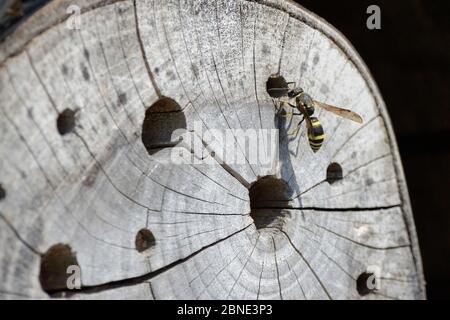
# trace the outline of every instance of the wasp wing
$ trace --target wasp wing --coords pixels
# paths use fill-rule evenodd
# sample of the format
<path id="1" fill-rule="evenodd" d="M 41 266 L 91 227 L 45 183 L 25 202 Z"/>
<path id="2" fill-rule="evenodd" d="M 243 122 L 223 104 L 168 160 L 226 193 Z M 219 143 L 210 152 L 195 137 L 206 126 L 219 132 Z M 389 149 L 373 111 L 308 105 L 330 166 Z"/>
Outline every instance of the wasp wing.
<path id="1" fill-rule="evenodd" d="M 322 108 L 339 116 L 353 121 L 361 124 L 364 122 L 363 121 L 362 117 L 358 114 L 350 110 L 346 109 L 340 108 L 323 103 L 316 101 L 314 101 L 314 105 L 318 107 Z"/>

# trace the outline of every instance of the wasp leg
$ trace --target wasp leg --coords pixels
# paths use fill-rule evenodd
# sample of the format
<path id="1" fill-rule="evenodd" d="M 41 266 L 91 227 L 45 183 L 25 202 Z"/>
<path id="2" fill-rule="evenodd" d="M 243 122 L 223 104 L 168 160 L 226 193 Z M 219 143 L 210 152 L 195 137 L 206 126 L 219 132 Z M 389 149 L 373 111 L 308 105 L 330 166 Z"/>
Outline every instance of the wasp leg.
<path id="1" fill-rule="evenodd" d="M 298 124 L 294 130 L 290 133 L 289 132 L 289 136 L 296 136 L 299 130 L 302 123 L 303 123 L 305 119 L 303 116 L 303 118 Z"/>
<path id="2" fill-rule="evenodd" d="M 294 116 L 301 116 L 304 114 L 300 113 L 288 112 L 285 114 L 280 116 L 286 118 Z"/>
<path id="3" fill-rule="evenodd" d="M 279 112 L 280 114 L 281 107 L 282 106 L 278 105 L 274 99 L 272 99 L 274 107 L 278 115 Z"/>
<path id="4" fill-rule="evenodd" d="M 281 105 L 291 105 L 290 102 L 290 100 L 288 99 L 280 99 L 277 101 L 279 101 Z"/>
<path id="5" fill-rule="evenodd" d="M 296 136 L 299 130 L 299 129 L 298 125 L 292 132 L 288 134 L 289 136 L 294 137 Z"/>

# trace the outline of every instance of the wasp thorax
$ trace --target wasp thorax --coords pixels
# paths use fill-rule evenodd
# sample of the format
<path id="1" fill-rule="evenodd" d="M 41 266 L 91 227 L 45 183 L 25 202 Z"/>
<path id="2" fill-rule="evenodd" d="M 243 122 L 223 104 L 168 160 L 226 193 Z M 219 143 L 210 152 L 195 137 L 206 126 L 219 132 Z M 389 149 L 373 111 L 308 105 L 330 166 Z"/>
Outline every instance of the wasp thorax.
<path id="1" fill-rule="evenodd" d="M 315 112 L 315 108 L 311 105 L 309 105 L 305 106 L 305 108 L 306 112 L 309 117 L 313 116 Z"/>
<path id="2" fill-rule="evenodd" d="M 298 97 L 298 101 L 305 106 L 311 106 L 313 105 L 313 101 L 310 95 L 309 95 L 305 93 Z"/>

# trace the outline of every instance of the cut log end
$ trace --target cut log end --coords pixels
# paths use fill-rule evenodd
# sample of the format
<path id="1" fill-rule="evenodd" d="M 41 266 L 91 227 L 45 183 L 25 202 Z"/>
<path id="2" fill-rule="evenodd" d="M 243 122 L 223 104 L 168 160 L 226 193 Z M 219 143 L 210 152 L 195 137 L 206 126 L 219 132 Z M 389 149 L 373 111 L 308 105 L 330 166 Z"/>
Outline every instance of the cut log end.
<path id="1" fill-rule="evenodd" d="M 372 78 L 356 52 L 336 30 L 315 15 L 289 1 L 267 0 L 254 2 L 243 0 L 193 1 L 126 0 L 82 2 L 79 16 L 68 16 L 65 9 L 74 1 L 58 0 L 40 9 L 0 45 L 0 271 L 0 298 L 49 298 L 57 296 L 72 299 L 110 298 L 115 299 L 419 299 L 425 298 L 421 261 L 402 167 L 386 108 Z M 295 82 L 317 100 L 353 110 L 365 118 L 364 124 L 357 124 L 322 110 L 315 111 L 325 130 L 325 142 L 318 153 L 312 152 L 304 124 L 299 126 L 300 116 L 287 117 L 288 107 L 279 108 L 273 100 L 286 95 L 287 82 Z M 81 272 L 67 273 L 69 267 L 77 266 Z M 82 287 L 67 286 L 72 281 Z"/>

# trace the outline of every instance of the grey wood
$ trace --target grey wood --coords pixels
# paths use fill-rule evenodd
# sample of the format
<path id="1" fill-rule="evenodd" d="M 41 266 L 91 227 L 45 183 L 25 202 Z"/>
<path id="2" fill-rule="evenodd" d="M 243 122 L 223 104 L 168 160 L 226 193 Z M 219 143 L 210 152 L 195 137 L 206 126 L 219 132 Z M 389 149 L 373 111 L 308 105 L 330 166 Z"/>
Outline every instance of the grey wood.
<path id="1" fill-rule="evenodd" d="M 366 66 L 348 41 L 325 21 L 293 2 L 277 0 L 252 1 L 242 0 L 221 1 L 155 0 L 76 1 L 56 0 L 39 10 L 0 45 L 0 183 L 6 194 L 0 201 L 0 299 L 13 299 L 425 299 L 424 278 L 406 182 L 386 107 Z M 304 87 L 317 100 L 351 109 L 362 115 L 365 122 L 361 126 L 321 110 L 317 113 L 328 135 L 320 153 L 311 152 L 303 126 L 296 138 L 287 136 L 299 120 L 279 117 L 266 90 L 266 80 L 276 72 Z M 71 249 L 63 254 L 74 256 L 81 270 L 81 290 L 60 289 L 43 291 L 42 273 L 47 266 L 54 273 L 58 261 L 43 262 L 55 244 L 66 244 Z M 266 175 L 285 181 L 291 193 L 268 207 L 254 209 L 248 190 Z M 277 157 L 267 163 L 250 155 L 242 132 L 261 129 L 274 130 L 279 134 Z M 62 136 L 57 129 L 58 115 L 68 108 L 75 111 L 75 128 Z M 80 29 L 68 29 L 66 8 L 75 3 L 80 9 Z M 375 275 L 377 290 L 362 294 L 358 287 L 358 278 L 365 274 Z M 327 181 L 327 168 L 332 162 L 342 165 L 343 179 L 332 184 Z M 151 106 L 167 97 L 176 102 L 179 109 L 154 111 Z M 148 151 L 140 138 L 149 130 L 159 145 Z M 191 156 L 197 162 L 178 164 L 173 158 L 180 152 Z M 259 216 L 276 218 L 263 228 L 253 222 Z M 270 140 L 264 140 L 262 154 L 270 155 Z M 148 116 L 155 126 L 142 130 Z M 233 151 L 243 162 L 228 161 Z M 219 139 L 222 132 L 231 132 L 231 139 Z M 165 131 L 170 125 L 179 128 L 170 135 Z M 191 141 L 204 148 L 192 148 Z"/>

